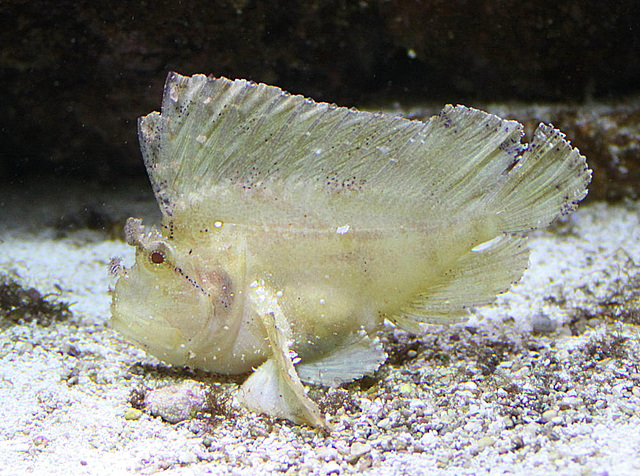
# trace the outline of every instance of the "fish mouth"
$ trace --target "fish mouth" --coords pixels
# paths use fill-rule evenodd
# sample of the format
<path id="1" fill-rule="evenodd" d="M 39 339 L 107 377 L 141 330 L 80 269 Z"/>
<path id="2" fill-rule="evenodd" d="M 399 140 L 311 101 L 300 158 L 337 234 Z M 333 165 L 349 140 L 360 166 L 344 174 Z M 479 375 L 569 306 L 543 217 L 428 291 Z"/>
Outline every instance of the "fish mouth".
<path id="1" fill-rule="evenodd" d="M 145 286 L 141 285 L 139 280 L 134 279 L 136 275 L 135 266 L 127 274 L 120 277 L 116 284 L 111 305 L 111 318 L 108 323 L 110 327 L 121 334 L 127 341 L 137 344 L 150 354 L 171 365 L 186 365 L 189 359 L 189 352 L 186 339 L 180 329 L 168 322 L 164 317 L 159 315 L 162 311 L 149 304 L 154 298 Z"/>

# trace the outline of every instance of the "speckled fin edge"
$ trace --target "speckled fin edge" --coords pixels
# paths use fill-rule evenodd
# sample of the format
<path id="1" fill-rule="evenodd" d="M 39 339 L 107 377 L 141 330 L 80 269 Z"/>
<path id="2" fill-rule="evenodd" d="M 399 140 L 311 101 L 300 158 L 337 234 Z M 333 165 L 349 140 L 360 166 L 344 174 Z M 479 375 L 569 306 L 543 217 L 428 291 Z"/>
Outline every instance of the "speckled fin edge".
<path id="1" fill-rule="evenodd" d="M 584 196 L 591 175 L 582 156 L 551 126 L 540 125 L 529 148 L 521 143 L 522 125 L 488 113 L 461 106 L 448 106 L 427 122 L 412 121 L 396 116 L 357 111 L 289 94 L 276 87 L 225 78 L 185 77 L 172 72 L 167 79 L 161 114 L 153 113 L 139 120 L 140 140 L 145 162 L 164 215 L 170 215 L 184 203 L 186 208 L 198 200 L 204 217 L 238 224 L 291 223 L 334 226 L 335 222 L 348 223 L 355 228 L 390 227 L 412 223 L 438 223 L 444 211 L 462 213 L 479 200 L 490 200 L 495 212 L 504 214 L 505 232 L 522 231 L 546 225 L 557 215 L 571 210 Z M 311 211 L 304 203 L 317 203 Z M 324 199 L 335 206 L 324 206 Z"/>

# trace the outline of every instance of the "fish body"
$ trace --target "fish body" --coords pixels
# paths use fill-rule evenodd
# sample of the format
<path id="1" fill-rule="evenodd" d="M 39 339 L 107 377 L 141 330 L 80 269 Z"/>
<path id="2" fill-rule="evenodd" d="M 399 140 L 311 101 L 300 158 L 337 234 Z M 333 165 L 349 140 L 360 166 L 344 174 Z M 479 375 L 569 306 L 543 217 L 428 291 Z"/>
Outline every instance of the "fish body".
<path id="1" fill-rule="evenodd" d="M 385 318 L 415 333 L 421 322 L 451 323 L 463 319 L 469 307 L 487 304 L 521 277 L 528 263 L 526 232 L 548 225 L 556 217 L 570 212 L 585 195 L 590 173 L 582 156 L 552 126 L 540 125 L 529 147 L 521 144 L 522 128 L 518 123 L 462 106 L 449 106 L 425 123 L 338 107 L 287 94 L 275 87 L 222 78 L 169 74 L 161 113 L 153 113 L 139 120 L 139 133 L 144 159 L 164 218 L 160 229 L 144 227 L 139 219 L 129 219 L 125 231 L 127 242 L 137 248 L 135 265 L 120 271 L 113 298 L 111 326 L 166 363 L 228 374 L 253 372 L 241 388 L 241 399 L 252 410 L 326 428 L 327 424 L 317 408 L 306 396 L 302 382 L 334 386 L 373 373 L 387 357 L 375 335 Z"/>

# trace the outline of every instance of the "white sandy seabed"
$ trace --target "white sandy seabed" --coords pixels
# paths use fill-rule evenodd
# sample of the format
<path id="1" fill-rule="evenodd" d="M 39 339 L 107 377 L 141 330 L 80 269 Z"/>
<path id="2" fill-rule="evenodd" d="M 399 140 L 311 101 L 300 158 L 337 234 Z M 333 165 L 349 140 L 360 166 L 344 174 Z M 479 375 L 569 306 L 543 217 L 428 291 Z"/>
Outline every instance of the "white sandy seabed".
<path id="1" fill-rule="evenodd" d="M 495 305 L 477 309 L 466 325 L 431 329 L 419 339 L 389 327 L 381 334 L 391 358 L 375 376 L 342 389 L 309 392 L 320 400 L 335 430 L 329 436 L 309 428 L 250 414 L 228 402 L 228 414 L 211 419 L 206 411 L 176 425 L 131 408 L 134 391 L 159 387 L 189 378 L 216 382 L 216 377 L 171 370 L 121 339 L 108 325 L 111 280 L 106 271 L 111 256 L 123 256 L 127 265 L 133 260 L 132 248 L 101 233 L 83 230 L 60 233 L 44 217 L 61 212 L 45 207 L 36 213 L 15 194 L 4 198 L 0 226 L 0 271 L 52 298 L 71 303 L 72 318 L 46 326 L 24 321 L 1 326 L 0 337 L 0 474 L 110 474 L 163 472 L 167 474 L 261 474 L 272 472 L 295 474 L 545 474 L 618 475 L 640 474 L 640 381 L 638 330 L 640 319 L 640 230 L 638 205 L 589 204 L 554 229 L 531 238 L 531 265 L 522 282 L 498 299 Z M 136 210 L 112 203 L 107 213 L 143 213 L 156 207 L 146 194 Z M 82 207 L 97 196 L 72 203 L 66 193 L 63 208 Z M 119 203 L 133 203 L 127 195 Z"/>

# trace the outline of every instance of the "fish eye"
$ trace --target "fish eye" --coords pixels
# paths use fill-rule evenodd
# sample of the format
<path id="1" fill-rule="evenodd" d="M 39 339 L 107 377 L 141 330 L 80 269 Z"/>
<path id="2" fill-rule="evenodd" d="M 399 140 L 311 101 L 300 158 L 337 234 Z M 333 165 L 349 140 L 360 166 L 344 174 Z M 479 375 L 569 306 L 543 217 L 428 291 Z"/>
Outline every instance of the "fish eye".
<path id="1" fill-rule="evenodd" d="M 164 263 L 165 259 L 165 254 L 159 251 L 154 251 L 149 255 L 150 261 L 154 264 L 160 264 Z"/>
<path id="2" fill-rule="evenodd" d="M 147 253 L 147 257 L 149 261 L 152 265 L 158 266 L 163 264 L 170 259 L 170 251 L 168 247 L 165 243 L 161 242 L 156 242 L 148 249 Z"/>

